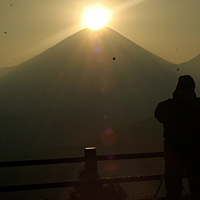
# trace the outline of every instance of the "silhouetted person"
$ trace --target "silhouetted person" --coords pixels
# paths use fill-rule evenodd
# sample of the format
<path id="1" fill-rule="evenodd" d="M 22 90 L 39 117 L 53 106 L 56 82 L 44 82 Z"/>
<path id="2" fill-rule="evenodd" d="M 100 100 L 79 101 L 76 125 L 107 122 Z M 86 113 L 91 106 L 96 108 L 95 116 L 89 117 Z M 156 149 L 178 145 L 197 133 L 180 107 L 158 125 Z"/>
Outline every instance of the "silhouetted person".
<path id="1" fill-rule="evenodd" d="M 164 146 L 165 168 L 165 181 L 167 192 L 167 200 L 179 200 L 182 188 L 182 179 L 185 173 L 188 180 L 190 184 L 190 189 L 194 199 L 196 200 L 200 200 L 200 98 L 197 98 L 195 92 L 195 83 L 192 77 L 188 75 L 180 76 L 175 90 L 173 94 L 173 97 L 163 102 L 159 103 L 155 111 L 155 117 L 163 124 L 164 128 Z"/>

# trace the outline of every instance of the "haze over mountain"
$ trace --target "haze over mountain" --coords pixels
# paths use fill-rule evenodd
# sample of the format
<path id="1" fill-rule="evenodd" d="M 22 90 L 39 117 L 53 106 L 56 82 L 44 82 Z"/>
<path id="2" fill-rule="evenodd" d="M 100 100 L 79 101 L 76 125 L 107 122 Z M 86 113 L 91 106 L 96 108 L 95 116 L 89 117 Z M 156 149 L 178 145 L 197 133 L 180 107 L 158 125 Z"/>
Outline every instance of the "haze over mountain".
<path id="1" fill-rule="evenodd" d="M 162 99 L 168 98 L 171 94 L 177 81 L 176 66 L 156 56 L 135 44 L 110 28 L 106 28 L 96 32 L 86 29 L 80 31 L 39 55 L 17 66 L 7 69 L 2 69 L 0 77 L 0 95 L 1 131 L 4 137 L 1 141 L 1 145 L 3 149 L 1 157 L 3 159 L 13 158 L 17 155 L 18 158 L 26 152 L 33 152 L 56 147 L 69 146 L 79 146 L 94 145 L 99 142 L 100 135 L 106 130 L 110 129 L 115 130 L 140 120 L 147 119 L 152 117 L 156 105 Z M 6 152 L 13 152 L 15 153 L 8 154 L 4 156 Z"/>

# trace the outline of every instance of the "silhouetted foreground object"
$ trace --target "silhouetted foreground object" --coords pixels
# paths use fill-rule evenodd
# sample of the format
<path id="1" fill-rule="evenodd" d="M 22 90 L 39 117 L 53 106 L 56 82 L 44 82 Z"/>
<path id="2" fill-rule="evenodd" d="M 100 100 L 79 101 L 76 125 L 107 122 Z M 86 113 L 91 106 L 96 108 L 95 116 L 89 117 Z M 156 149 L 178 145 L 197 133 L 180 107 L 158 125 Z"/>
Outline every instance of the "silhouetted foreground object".
<path id="1" fill-rule="evenodd" d="M 89 182 L 85 183 L 81 184 L 83 185 L 75 186 L 73 189 L 70 193 L 70 196 L 68 200 L 112 200 L 127 200 L 127 195 L 126 193 L 120 185 L 119 183 L 110 183 L 104 186 L 102 183 L 94 182 Z M 83 180 L 88 180 L 87 172 L 86 172 L 85 168 L 84 168 L 80 170 L 79 175 L 79 179 L 85 181 Z"/>
<path id="2" fill-rule="evenodd" d="M 184 76 L 180 76 L 175 90 L 173 94 L 173 97 L 163 102 L 159 103 L 155 111 L 155 117 L 163 124 L 164 128 L 164 145 L 165 167 L 165 181 L 167 192 L 167 199 L 174 200 L 180 199 L 180 195 L 182 186 L 182 179 L 185 172 L 190 184 L 190 189 L 194 199 L 196 200 L 200 200 L 200 134 L 200 98 L 197 98 L 195 92 L 195 83 L 192 77 L 188 75 Z"/>

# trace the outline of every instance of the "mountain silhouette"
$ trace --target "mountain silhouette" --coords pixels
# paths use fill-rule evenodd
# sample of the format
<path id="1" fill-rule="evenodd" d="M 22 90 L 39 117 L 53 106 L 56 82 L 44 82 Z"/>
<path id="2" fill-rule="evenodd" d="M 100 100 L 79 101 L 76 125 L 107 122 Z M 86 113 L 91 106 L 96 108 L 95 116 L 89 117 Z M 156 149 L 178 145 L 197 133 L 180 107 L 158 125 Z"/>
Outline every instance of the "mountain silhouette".
<path id="1" fill-rule="evenodd" d="M 16 158 L 20 159 L 25 158 L 42 156 L 51 149 L 56 151 L 48 156 L 58 156 L 59 149 L 72 149 L 72 152 L 67 150 L 63 152 L 63 156 L 67 153 L 72 153 L 75 148 L 98 144 L 103 146 L 107 145 L 101 141 L 101 135 L 109 134 L 119 130 L 123 135 L 122 127 L 129 126 L 137 121 L 152 118 L 154 110 L 158 102 L 171 96 L 172 92 L 177 81 L 177 73 L 175 65 L 149 52 L 108 27 L 107 27 L 98 31 L 92 31 L 88 29 L 84 29 L 77 33 L 67 38 L 44 52 L 21 64 L 7 69 L 1 69 L 0 76 L 0 96 L 1 130 L 2 134 L 1 145 L 1 157 L 3 160 Z M 123 143 L 123 139 L 119 142 Z"/>

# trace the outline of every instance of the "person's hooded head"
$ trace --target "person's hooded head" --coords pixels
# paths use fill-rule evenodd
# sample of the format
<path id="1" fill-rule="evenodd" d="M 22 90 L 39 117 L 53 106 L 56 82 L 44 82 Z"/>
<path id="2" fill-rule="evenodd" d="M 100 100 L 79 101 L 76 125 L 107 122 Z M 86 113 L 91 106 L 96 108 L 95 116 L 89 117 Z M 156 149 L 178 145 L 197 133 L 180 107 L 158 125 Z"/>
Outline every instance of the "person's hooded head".
<path id="1" fill-rule="evenodd" d="M 180 76 L 178 80 L 178 82 L 175 90 L 173 94 L 173 97 L 186 97 L 184 96 L 196 97 L 195 90 L 195 83 L 192 77 L 188 75 L 183 75 L 185 76 Z"/>

